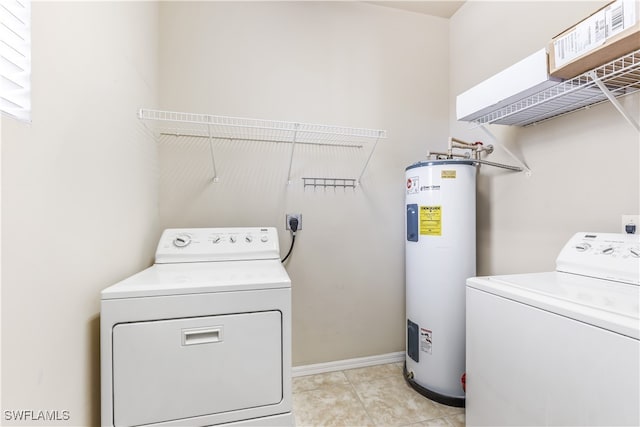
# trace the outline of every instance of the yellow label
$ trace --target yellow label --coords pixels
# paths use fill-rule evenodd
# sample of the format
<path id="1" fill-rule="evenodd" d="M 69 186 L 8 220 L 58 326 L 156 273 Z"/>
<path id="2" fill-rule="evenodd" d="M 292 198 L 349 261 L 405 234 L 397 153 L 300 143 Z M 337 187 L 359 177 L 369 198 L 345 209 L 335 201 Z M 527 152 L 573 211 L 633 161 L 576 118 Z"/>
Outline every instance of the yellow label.
<path id="1" fill-rule="evenodd" d="M 441 236 L 441 206 L 420 206 L 419 225 L 419 231 L 421 236 L 422 235 Z"/>
<path id="2" fill-rule="evenodd" d="M 456 170 L 444 170 L 442 171 L 441 172 L 441 178 L 446 179 L 455 179 L 456 177 Z"/>

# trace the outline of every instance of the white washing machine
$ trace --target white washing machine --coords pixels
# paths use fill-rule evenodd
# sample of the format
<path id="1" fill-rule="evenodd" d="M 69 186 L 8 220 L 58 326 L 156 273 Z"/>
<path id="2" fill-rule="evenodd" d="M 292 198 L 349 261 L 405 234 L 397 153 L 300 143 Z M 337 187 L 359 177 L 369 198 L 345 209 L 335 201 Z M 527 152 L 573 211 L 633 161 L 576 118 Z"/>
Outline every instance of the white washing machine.
<path id="1" fill-rule="evenodd" d="M 293 426 L 291 383 L 291 282 L 280 261 L 277 231 L 273 228 L 209 228 L 205 229 L 169 229 L 162 234 L 153 266 L 102 291 L 101 314 L 101 420 L 102 426 L 207 426 L 211 425 L 256 426 Z"/>
<path id="2" fill-rule="evenodd" d="M 540 273 L 471 278 L 467 280 L 466 301 L 466 425 L 605 426 L 640 425 L 640 331 L 639 308 L 640 242 L 637 235 L 578 233 L 570 239 L 558 256 L 556 271 Z"/>

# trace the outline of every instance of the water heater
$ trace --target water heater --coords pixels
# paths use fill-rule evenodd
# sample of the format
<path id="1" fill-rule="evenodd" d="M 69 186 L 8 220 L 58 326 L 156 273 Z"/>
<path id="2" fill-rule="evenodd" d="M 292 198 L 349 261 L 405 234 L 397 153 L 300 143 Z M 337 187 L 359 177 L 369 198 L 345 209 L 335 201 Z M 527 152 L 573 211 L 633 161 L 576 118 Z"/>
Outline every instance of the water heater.
<path id="1" fill-rule="evenodd" d="M 465 339 L 465 280 L 476 275 L 476 166 L 472 160 L 445 159 L 420 162 L 406 168 L 406 306 L 407 324 L 405 378 L 414 389 L 431 399 L 450 406 L 464 407 Z"/>

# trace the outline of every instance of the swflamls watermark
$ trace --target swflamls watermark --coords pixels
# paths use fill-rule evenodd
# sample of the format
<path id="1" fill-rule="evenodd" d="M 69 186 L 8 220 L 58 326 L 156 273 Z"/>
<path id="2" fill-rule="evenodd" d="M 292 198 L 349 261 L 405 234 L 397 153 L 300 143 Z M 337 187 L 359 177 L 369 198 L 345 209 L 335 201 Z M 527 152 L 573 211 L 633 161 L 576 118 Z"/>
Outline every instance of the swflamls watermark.
<path id="1" fill-rule="evenodd" d="M 67 421 L 71 418 L 69 410 L 36 410 L 31 409 L 27 410 L 3 410 L 3 417 L 5 421 L 20 421 L 39 422 L 62 421 Z"/>

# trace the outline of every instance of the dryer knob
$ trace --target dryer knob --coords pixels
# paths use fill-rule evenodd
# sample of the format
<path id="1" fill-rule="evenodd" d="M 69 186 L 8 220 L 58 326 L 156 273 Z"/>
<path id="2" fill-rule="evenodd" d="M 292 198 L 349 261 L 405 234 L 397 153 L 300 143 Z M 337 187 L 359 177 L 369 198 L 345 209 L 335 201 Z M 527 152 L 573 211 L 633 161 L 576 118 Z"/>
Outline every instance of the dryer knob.
<path id="1" fill-rule="evenodd" d="M 640 258 L 640 248 L 637 248 L 633 247 L 629 249 L 629 250 L 632 256 L 636 258 Z"/>
<path id="2" fill-rule="evenodd" d="M 235 243 L 237 239 L 236 236 L 232 235 L 229 238 L 230 243 Z"/>
<path id="3" fill-rule="evenodd" d="M 266 243 L 269 239 L 267 235 L 262 235 L 260 240 L 262 241 L 260 242 Z"/>
<path id="4" fill-rule="evenodd" d="M 245 242 L 250 243 L 252 242 L 253 238 L 251 235 L 247 235 L 246 237 L 245 235 Z"/>
<path id="5" fill-rule="evenodd" d="M 191 236 L 190 236 L 186 234 L 181 234 L 177 236 L 176 236 L 173 241 L 174 246 L 181 248 L 188 246 L 191 242 Z"/>

